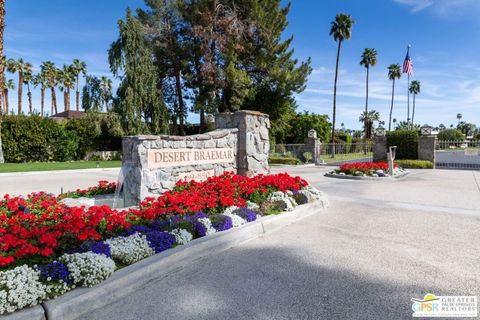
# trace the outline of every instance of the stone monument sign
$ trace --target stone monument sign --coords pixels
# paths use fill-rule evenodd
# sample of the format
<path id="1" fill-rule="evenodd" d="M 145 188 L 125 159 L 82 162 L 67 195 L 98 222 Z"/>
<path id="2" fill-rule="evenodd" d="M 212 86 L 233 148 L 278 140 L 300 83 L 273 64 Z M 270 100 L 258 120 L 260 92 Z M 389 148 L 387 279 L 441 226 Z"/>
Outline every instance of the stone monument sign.
<path id="1" fill-rule="evenodd" d="M 128 205 L 136 204 L 147 196 L 157 196 L 172 188 L 178 180 L 192 180 L 201 181 L 213 176 L 219 175 L 225 172 L 232 172 L 249 176 L 269 172 L 268 159 L 269 147 L 269 137 L 268 133 L 270 125 L 268 115 L 252 111 L 237 111 L 239 112 L 218 114 L 215 118 L 216 130 L 201 134 L 188 136 L 146 135 L 124 137 L 122 143 L 123 155 L 122 162 L 123 188 L 124 202 Z"/>

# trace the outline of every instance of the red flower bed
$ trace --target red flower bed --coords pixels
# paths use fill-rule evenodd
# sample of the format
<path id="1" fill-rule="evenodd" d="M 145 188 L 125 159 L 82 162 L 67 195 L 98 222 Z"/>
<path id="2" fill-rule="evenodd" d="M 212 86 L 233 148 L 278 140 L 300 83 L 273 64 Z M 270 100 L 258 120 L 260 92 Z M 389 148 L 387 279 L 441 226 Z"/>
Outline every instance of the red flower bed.
<path id="1" fill-rule="evenodd" d="M 72 192 L 68 192 L 61 195 L 58 197 L 65 198 L 91 197 L 95 195 L 99 195 L 108 194 L 114 193 L 116 189 L 116 182 L 111 182 L 104 180 L 98 181 L 98 185 L 84 189 L 77 189 L 76 191 Z"/>
<path id="2" fill-rule="evenodd" d="M 359 162 L 355 163 L 347 163 L 340 166 L 338 171 L 341 172 L 352 175 L 356 172 L 358 171 L 364 173 L 369 173 L 370 171 L 383 170 L 384 172 L 388 172 L 389 168 L 388 169 L 388 164 L 385 162 Z M 399 167 L 395 163 L 395 168 Z"/>
<path id="3" fill-rule="evenodd" d="M 287 174 L 261 175 L 250 178 L 227 173 L 221 176 L 210 178 L 203 182 L 178 182 L 174 189 L 157 198 L 149 198 L 142 202 L 139 209 L 133 209 L 118 211 L 106 206 L 93 206 L 86 210 L 82 207 L 69 207 L 59 202 L 66 196 L 57 197 L 43 193 L 32 193 L 25 198 L 6 195 L 0 202 L 0 267 L 15 264 L 45 262 L 51 260 L 66 250 L 76 247 L 86 240 L 99 240 L 118 234 L 133 224 L 147 223 L 157 218 L 172 214 L 190 214 L 200 211 L 216 213 L 231 205 L 244 206 L 247 200 L 258 202 L 267 197 L 270 192 L 275 191 L 298 190 L 307 185 L 306 181 L 298 177 L 292 177 Z M 113 184 L 102 181 L 99 185 L 102 190 L 113 188 Z M 90 188 L 84 194 L 82 190 L 76 192 L 86 195 L 94 189 Z"/>

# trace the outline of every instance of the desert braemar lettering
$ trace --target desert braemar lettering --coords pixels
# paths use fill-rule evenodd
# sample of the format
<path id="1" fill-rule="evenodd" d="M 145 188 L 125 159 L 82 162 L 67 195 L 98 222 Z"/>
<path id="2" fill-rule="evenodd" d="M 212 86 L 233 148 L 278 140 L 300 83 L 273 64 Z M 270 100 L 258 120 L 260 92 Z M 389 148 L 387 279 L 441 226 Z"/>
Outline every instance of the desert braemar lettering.
<path id="1" fill-rule="evenodd" d="M 210 148 L 206 149 L 154 149 L 148 150 L 148 168 L 154 168 L 178 166 L 201 164 L 217 163 L 234 162 L 235 160 L 234 152 L 233 148 Z"/>

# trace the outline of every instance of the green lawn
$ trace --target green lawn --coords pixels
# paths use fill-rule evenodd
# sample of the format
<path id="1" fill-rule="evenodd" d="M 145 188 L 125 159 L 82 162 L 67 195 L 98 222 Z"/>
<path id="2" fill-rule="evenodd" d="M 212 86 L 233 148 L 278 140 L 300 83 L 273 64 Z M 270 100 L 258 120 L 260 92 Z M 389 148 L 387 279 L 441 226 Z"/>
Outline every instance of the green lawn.
<path id="1" fill-rule="evenodd" d="M 26 163 L 8 163 L 0 164 L 0 173 L 11 172 L 43 171 L 60 170 L 84 169 L 97 168 L 112 168 L 121 167 L 121 160 L 115 160 L 113 161 L 86 161 L 64 162 L 48 162 Z"/>
<path id="2" fill-rule="evenodd" d="M 363 152 L 362 152 L 357 153 L 338 154 L 337 153 L 333 159 L 330 155 L 322 155 L 322 160 L 323 160 L 327 163 L 333 163 L 341 161 L 351 160 L 368 158 L 373 156 L 373 152 L 367 152 L 366 156 Z"/>

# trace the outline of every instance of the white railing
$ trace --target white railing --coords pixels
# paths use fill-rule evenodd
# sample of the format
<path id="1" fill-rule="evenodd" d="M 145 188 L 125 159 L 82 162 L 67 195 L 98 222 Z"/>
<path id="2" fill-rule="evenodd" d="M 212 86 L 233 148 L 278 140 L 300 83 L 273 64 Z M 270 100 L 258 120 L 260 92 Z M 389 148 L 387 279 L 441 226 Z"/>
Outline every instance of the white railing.
<path id="1" fill-rule="evenodd" d="M 435 160 L 436 168 L 461 169 L 480 169 L 480 141 L 438 141 L 436 145 Z"/>

